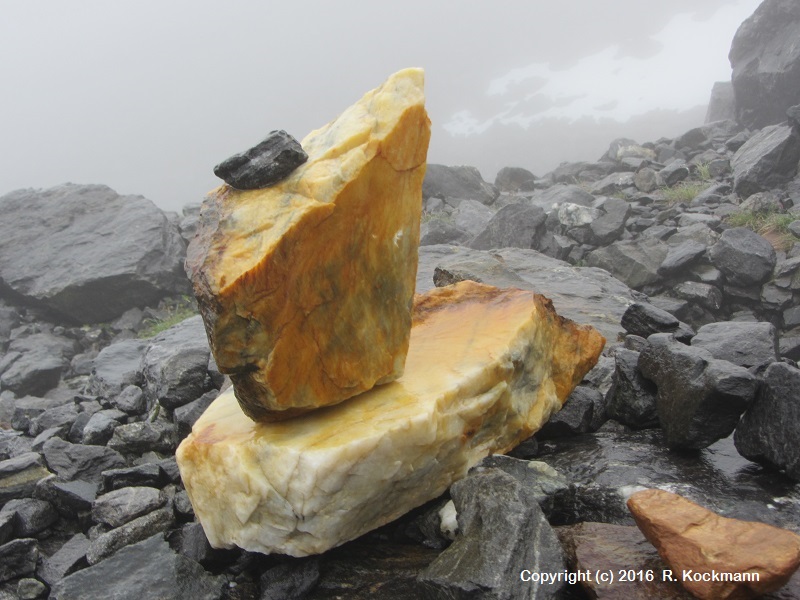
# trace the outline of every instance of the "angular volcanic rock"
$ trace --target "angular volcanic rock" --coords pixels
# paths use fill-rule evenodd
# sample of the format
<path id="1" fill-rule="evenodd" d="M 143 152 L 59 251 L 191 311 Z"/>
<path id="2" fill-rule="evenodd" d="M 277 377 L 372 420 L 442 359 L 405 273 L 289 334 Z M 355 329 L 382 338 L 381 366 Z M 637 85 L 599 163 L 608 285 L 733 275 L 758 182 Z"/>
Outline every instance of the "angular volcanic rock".
<path id="1" fill-rule="evenodd" d="M 308 158 L 299 143 L 291 136 L 284 131 L 272 131 L 264 141 L 244 152 L 234 155 L 217 165 L 214 169 L 214 173 L 228 184 L 237 189 L 244 190 L 259 189 L 275 184 L 286 177 Z"/>
<path id="2" fill-rule="evenodd" d="M 424 104 L 422 70 L 410 69 L 398 72 L 326 126 L 309 134 L 301 143 L 310 159 L 279 184 L 266 189 L 241 192 L 224 185 L 211 193 L 204 202 L 198 234 L 188 249 L 186 264 L 219 370 L 231 376 L 237 397 L 248 417 L 261 420 L 277 420 L 341 401 L 401 376 L 408 344 L 418 251 L 421 196 L 430 127 Z"/>
<path id="3" fill-rule="evenodd" d="M 649 489 L 632 494 L 627 504 L 638 526 L 651 543 L 655 546 L 664 562 L 672 568 L 674 576 L 696 597 L 705 599 L 754 598 L 776 590 L 786 584 L 800 564 L 800 536 L 792 532 L 761 523 L 744 521 L 722 517 L 676 494 L 657 489 Z"/>
<path id="4" fill-rule="evenodd" d="M 199 420 L 176 452 L 181 473 L 196 513 L 212 545 L 300 556 L 324 551 L 386 523 L 442 493 L 485 455 L 506 452 L 538 430 L 596 362 L 605 340 L 592 327 L 580 326 L 558 316 L 544 297 L 520 290 L 503 290 L 468 281 L 417 296 L 405 374 L 397 381 L 375 388 L 344 403 L 281 422 L 259 423 L 246 418 L 230 389 L 219 396 Z"/>

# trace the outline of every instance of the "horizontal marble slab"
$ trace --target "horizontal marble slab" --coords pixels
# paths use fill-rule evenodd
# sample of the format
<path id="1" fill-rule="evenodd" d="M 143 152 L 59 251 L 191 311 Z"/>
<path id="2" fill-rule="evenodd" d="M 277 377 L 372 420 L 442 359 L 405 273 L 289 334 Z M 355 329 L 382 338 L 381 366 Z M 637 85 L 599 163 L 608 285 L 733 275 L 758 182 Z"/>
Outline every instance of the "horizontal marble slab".
<path id="1" fill-rule="evenodd" d="M 417 296 L 405 373 L 399 380 L 382 385 L 340 404 L 280 422 L 256 423 L 244 415 L 230 388 L 212 403 L 177 450 L 177 459 L 191 502 L 211 544 L 216 547 L 236 546 L 253 551 L 301 556 L 320 553 L 382 525 L 439 495 L 485 455 L 506 452 L 540 428 L 597 361 L 605 339 L 591 327 L 580 326 L 558 316 L 547 299 L 528 291 L 500 289 L 466 281 Z"/>

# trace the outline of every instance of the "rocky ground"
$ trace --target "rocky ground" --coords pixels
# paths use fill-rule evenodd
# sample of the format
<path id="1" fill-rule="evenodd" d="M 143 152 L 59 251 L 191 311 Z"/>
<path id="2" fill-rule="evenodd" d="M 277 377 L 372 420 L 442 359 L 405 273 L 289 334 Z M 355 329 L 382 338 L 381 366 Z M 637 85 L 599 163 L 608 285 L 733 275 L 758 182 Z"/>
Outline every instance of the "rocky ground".
<path id="1" fill-rule="evenodd" d="M 20 190 L 0 198 L 0 470 L 0 599 L 175 598 L 197 599 L 470 598 L 686 598 L 689 594 L 679 583 L 661 578 L 665 563 L 636 526 L 625 501 L 646 487 L 675 492 L 723 516 L 768 523 L 800 534 L 800 368 L 800 134 L 800 107 L 785 109 L 798 94 L 784 85 L 800 65 L 796 51 L 782 53 L 776 73 L 761 74 L 753 58 L 771 47 L 790 48 L 800 16 L 793 0 L 767 0 L 737 35 L 731 55 L 737 103 L 723 117 L 675 138 L 646 143 L 617 139 L 597 162 L 567 163 L 540 178 L 521 168 L 504 168 L 490 184 L 473 168 L 429 165 L 423 189 L 424 210 L 417 291 L 466 279 L 536 291 L 550 297 L 561 315 L 595 326 L 608 340 L 602 358 L 547 426 L 506 456 L 487 457 L 445 495 L 382 528 L 320 556 L 301 559 L 211 548 L 183 489 L 173 452 L 225 382 L 210 354 L 202 322 L 193 312 L 182 261 L 198 219 L 198 206 L 187 207 L 182 215 L 165 213 L 140 196 L 120 196 L 105 186 L 67 184 L 48 190 Z M 519 579 L 522 572 L 560 573 L 582 570 L 639 573 L 632 581 L 539 584 Z M 800 577 L 796 576 L 771 598 L 800 598 Z M 757 95 L 767 88 L 775 104 Z M 753 559 L 742 546 L 740 560 Z"/>

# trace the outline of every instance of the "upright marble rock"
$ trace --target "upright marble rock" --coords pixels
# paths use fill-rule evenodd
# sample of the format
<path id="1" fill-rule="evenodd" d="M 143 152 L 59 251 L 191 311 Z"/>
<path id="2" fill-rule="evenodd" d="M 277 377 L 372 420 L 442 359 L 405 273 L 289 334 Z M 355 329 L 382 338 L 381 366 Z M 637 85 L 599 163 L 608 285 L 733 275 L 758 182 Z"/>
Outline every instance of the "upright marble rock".
<path id="1" fill-rule="evenodd" d="M 236 397 L 246 415 L 260 421 L 278 420 L 339 402 L 401 376 L 408 347 L 419 238 L 422 181 L 425 173 L 430 124 L 424 107 L 423 71 L 409 68 L 394 75 L 323 128 L 310 133 L 301 143 L 309 159 L 274 187 L 243 192 L 224 185 L 210 193 L 203 205 L 198 233 L 188 248 L 186 264 L 219 370 L 232 378 Z"/>
<path id="2" fill-rule="evenodd" d="M 340 404 L 281 422 L 254 422 L 243 413 L 230 389 L 222 393 L 210 406 L 178 449 L 177 459 L 188 494 L 211 544 L 216 547 L 238 546 L 253 551 L 301 556 L 322 552 L 388 522 L 443 492 L 484 456 L 507 452 L 542 426 L 596 362 L 605 340 L 593 327 L 580 326 L 558 316 L 547 298 L 521 290 L 504 290 L 468 281 L 435 290 L 416 298 L 410 346 L 403 377 Z"/>

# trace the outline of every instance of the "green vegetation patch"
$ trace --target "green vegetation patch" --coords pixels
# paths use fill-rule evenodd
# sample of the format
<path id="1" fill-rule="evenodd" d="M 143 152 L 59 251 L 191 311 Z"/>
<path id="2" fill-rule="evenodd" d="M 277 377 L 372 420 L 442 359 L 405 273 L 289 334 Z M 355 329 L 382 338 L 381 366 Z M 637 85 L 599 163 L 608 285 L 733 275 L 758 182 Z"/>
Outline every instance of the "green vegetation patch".
<path id="1" fill-rule="evenodd" d="M 670 204 L 675 204 L 683 202 L 690 202 L 709 186 L 708 182 L 699 182 L 685 181 L 677 184 L 672 187 L 661 188 L 661 192 L 666 200 Z"/>
<path id="2" fill-rule="evenodd" d="M 800 239 L 789 231 L 788 226 L 797 219 L 796 215 L 774 212 L 757 212 L 749 210 L 741 210 L 729 215 L 726 219 L 727 224 L 733 227 L 746 227 L 768 239 L 777 250 L 788 250 L 796 243 L 800 242 Z"/>
<path id="3" fill-rule="evenodd" d="M 145 319 L 145 325 L 138 333 L 138 337 L 143 339 L 153 337 L 188 318 L 198 314 L 198 311 L 194 300 L 188 296 L 183 296 L 182 298 L 166 305 L 162 311 L 163 316 L 157 318 Z"/>

